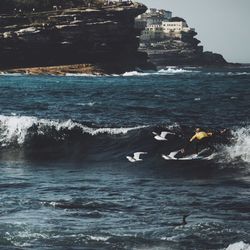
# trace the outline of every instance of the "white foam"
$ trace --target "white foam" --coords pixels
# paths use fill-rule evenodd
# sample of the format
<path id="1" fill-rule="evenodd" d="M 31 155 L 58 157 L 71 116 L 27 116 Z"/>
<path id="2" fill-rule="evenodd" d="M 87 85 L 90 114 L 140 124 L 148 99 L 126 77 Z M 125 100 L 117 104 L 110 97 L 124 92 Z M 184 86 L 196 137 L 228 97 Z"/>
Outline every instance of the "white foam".
<path id="1" fill-rule="evenodd" d="M 107 236 L 89 236 L 90 239 L 94 241 L 99 241 L 97 242 L 101 241 L 105 241 L 104 242 L 109 240 L 111 238 Z"/>
<path id="2" fill-rule="evenodd" d="M 12 142 L 16 142 L 21 145 L 25 142 L 26 137 L 28 134 L 28 130 L 36 125 L 38 134 L 43 135 L 44 133 L 44 128 L 48 127 L 53 128 L 59 131 L 63 129 L 71 130 L 75 128 L 80 128 L 83 133 L 87 133 L 92 135 L 105 134 L 117 135 L 120 134 L 126 134 L 130 131 L 140 129 L 146 126 L 141 126 L 125 128 L 124 127 L 116 128 L 94 128 L 88 127 L 76 122 L 71 121 L 73 120 L 62 121 L 64 122 L 53 120 L 43 119 L 39 119 L 35 117 L 25 116 L 8 116 L 0 115 L 0 142 L 2 146 L 8 145 Z"/>
<path id="3" fill-rule="evenodd" d="M 229 146 L 225 146 L 222 153 L 226 156 L 222 158 L 226 160 L 226 161 L 231 162 L 239 159 L 245 162 L 250 163 L 250 127 L 243 127 L 232 132 L 233 137 L 232 144 Z"/>
<path id="4" fill-rule="evenodd" d="M 37 119 L 38 118 L 21 116 L 22 117 L 14 116 L 9 116 L 11 117 L 0 115 L 0 127 L 2 131 L 1 135 L 0 136 L 0 141 L 4 147 L 7 143 L 14 141 L 18 141 L 18 144 L 22 144 L 24 141 L 28 130 L 33 124 L 37 123 Z"/>
<path id="5" fill-rule="evenodd" d="M 140 76 L 159 75 L 169 75 L 185 73 L 197 72 L 201 72 L 200 71 L 180 68 L 174 67 L 167 67 L 167 68 L 159 70 L 160 71 L 147 71 L 143 72 L 139 71 L 135 71 L 125 72 L 124 74 L 120 75 L 115 74 L 109 75 L 88 74 L 72 73 L 67 73 L 66 76 L 76 76 L 89 77 L 106 76 L 110 76 L 117 77 L 121 76 L 125 77 Z"/>
<path id="6" fill-rule="evenodd" d="M 166 241 L 164 240 L 175 242 L 179 242 L 181 238 L 185 237 L 185 234 L 182 233 L 180 234 L 168 237 L 164 236 L 165 237 L 161 237 L 161 240 L 163 240 Z"/>
<path id="7" fill-rule="evenodd" d="M 237 76 L 246 75 L 250 75 L 250 72 L 228 72 L 227 75 L 232 76 Z"/>
<path id="8" fill-rule="evenodd" d="M 88 103 L 77 103 L 77 105 L 82 106 L 87 106 L 91 107 L 95 105 L 97 103 L 95 102 L 90 102 Z"/>
<path id="9" fill-rule="evenodd" d="M 23 73 L 10 73 L 4 72 L 0 72 L 0 76 L 20 76 L 25 75 L 25 73 L 21 74 Z"/>
<path id="10" fill-rule="evenodd" d="M 17 35 L 22 35 L 32 33 L 38 33 L 41 31 L 34 27 L 27 27 L 29 28 L 21 29 L 20 30 L 15 32 Z"/>
<path id="11" fill-rule="evenodd" d="M 125 72 L 125 73 L 121 75 L 115 74 L 110 75 L 100 74 L 96 74 L 76 73 L 66 73 L 65 76 L 70 77 L 103 77 L 101 76 L 110 77 L 108 76 L 114 77 L 118 77 L 122 76 L 125 77 L 140 76 L 159 75 L 170 75 L 188 73 L 198 73 L 201 72 L 196 69 L 192 69 L 191 68 L 187 69 L 175 67 L 168 66 L 170 67 L 164 68 L 166 69 L 161 69 L 158 71 L 144 71 L 146 72 L 135 71 Z M 0 72 L 0 75 L 5 76 L 18 76 L 27 75 L 26 73 L 20 74 L 22 73 L 14 73 Z"/>
<path id="12" fill-rule="evenodd" d="M 122 76 L 126 77 L 135 76 L 147 76 L 153 74 L 157 74 L 155 73 L 146 73 L 135 71 L 130 71 L 132 72 L 127 72 L 122 75 Z"/>
<path id="13" fill-rule="evenodd" d="M 247 244 L 242 241 L 238 242 L 237 242 L 228 246 L 225 250 L 250 250 L 250 244 Z"/>
<path id="14" fill-rule="evenodd" d="M 173 131 L 180 129 L 180 125 L 179 124 L 175 122 L 175 123 L 168 125 L 164 126 L 171 131 L 175 132 Z"/>
<path id="15" fill-rule="evenodd" d="M 37 232 L 33 232 L 29 230 L 25 229 L 24 229 L 19 232 L 11 232 L 13 233 L 6 232 L 5 235 L 5 239 L 9 241 L 16 247 L 22 247 L 20 248 L 26 247 L 28 248 L 32 246 L 32 241 L 37 240 L 45 239 L 45 240 L 49 239 L 49 235 L 48 235 L 44 233 Z"/>
<path id="16" fill-rule="evenodd" d="M 205 74 L 207 75 L 222 76 L 239 76 L 250 75 L 250 72 L 209 72 Z"/>
<path id="17" fill-rule="evenodd" d="M 80 73 L 66 73 L 65 76 L 74 77 L 95 77 L 102 76 L 97 74 L 92 74 Z"/>
<path id="18" fill-rule="evenodd" d="M 189 70 L 180 68 L 176 68 L 168 67 L 169 68 L 159 70 L 159 73 L 162 74 L 178 74 L 187 73 L 198 72 L 200 71 Z"/>
<path id="19" fill-rule="evenodd" d="M 127 77 L 136 76 L 140 76 L 157 75 L 172 75 L 176 74 L 191 73 L 197 73 L 201 71 L 187 69 L 172 67 L 168 67 L 164 69 L 161 69 L 158 71 L 143 72 L 133 71 L 124 73 L 122 76 Z"/>

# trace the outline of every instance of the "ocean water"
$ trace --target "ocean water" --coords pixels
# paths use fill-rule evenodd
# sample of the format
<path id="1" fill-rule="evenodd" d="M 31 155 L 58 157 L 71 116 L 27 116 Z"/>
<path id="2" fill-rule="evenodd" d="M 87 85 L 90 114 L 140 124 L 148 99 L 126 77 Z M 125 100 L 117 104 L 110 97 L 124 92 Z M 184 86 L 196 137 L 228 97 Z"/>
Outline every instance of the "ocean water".
<path id="1" fill-rule="evenodd" d="M 221 69 L 213 68 L 168 68 L 155 73 L 129 72 L 120 76 L 68 75 L 64 77 L 52 76 L 0 75 L 0 249 L 174 249 L 205 249 L 250 250 L 250 67 Z M 196 127 L 216 131 L 227 128 L 227 132 L 213 143 L 216 149 L 210 160 L 188 161 L 167 161 L 162 158 L 162 154 L 168 154 L 183 147 L 192 135 Z M 143 161 L 131 163 L 125 157 L 130 156 L 135 152 L 147 152 L 143 157 Z M 169 132 L 166 141 L 156 141 L 152 132 L 161 133 L 163 131 Z M 185 226 L 178 225 L 182 220 L 182 215 L 189 215 Z M 190 145 L 190 151 L 194 150 L 194 145 Z"/>

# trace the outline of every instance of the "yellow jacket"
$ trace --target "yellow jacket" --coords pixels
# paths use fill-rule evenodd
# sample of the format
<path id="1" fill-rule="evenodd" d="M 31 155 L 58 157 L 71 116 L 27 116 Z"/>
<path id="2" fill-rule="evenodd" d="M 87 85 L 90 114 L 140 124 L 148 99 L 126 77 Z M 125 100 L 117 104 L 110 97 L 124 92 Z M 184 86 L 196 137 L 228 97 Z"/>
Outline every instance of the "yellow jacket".
<path id="1" fill-rule="evenodd" d="M 196 139 L 199 140 L 201 140 L 207 137 L 212 136 L 212 133 L 207 133 L 203 131 L 199 132 L 198 132 L 190 139 L 190 143 L 191 142 Z"/>

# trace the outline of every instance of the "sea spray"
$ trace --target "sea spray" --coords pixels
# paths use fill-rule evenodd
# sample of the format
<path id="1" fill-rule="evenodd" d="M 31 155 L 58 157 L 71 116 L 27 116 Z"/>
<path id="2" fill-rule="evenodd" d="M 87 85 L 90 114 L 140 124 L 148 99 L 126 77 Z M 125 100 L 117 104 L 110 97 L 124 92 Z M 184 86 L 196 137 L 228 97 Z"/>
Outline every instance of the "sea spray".
<path id="1" fill-rule="evenodd" d="M 240 160 L 247 163 L 250 163 L 250 126 L 244 127 L 233 130 L 232 133 L 233 138 L 231 140 L 231 144 L 227 146 L 224 147 L 222 153 L 225 154 L 223 159 L 229 162 L 232 162 Z"/>
<path id="2" fill-rule="evenodd" d="M 71 120 L 64 121 L 60 121 L 45 119 L 40 119 L 35 117 L 23 116 L 8 116 L 0 115 L 0 141 L 2 146 L 5 146 L 15 142 L 20 145 L 24 143 L 27 136 L 30 130 L 35 130 L 38 135 L 43 135 L 50 130 L 62 131 L 63 130 L 72 131 L 70 130 L 76 129 L 80 130 L 84 134 L 88 134 L 92 135 L 105 134 L 115 135 L 124 134 L 128 133 L 130 131 L 140 129 L 146 126 L 141 126 L 126 128 L 121 127 L 119 128 L 111 128 L 107 127 L 99 128 L 92 128 Z"/>
<path id="3" fill-rule="evenodd" d="M 250 244 L 247 244 L 242 241 L 238 242 L 237 242 L 233 244 L 231 244 L 224 250 L 250 250 Z"/>
<path id="4" fill-rule="evenodd" d="M 161 69 L 157 71 L 143 72 L 133 71 L 124 73 L 122 76 L 126 77 L 139 76 L 149 76 L 170 75 L 180 74 L 187 73 L 197 73 L 201 72 L 197 70 L 193 70 L 181 68 L 171 67 L 166 67 L 168 68 Z"/>

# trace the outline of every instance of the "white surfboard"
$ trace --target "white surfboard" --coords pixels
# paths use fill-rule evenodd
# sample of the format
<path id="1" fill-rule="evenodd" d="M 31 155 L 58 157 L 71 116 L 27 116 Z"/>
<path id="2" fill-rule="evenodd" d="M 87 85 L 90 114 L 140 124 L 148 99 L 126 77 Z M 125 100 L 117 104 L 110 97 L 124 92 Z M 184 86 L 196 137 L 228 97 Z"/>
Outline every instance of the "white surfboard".
<path id="1" fill-rule="evenodd" d="M 171 157 L 170 155 L 164 155 L 163 153 L 162 157 L 163 159 L 168 160 L 183 161 L 198 160 L 206 159 L 203 157 L 201 157 L 196 155 L 192 155 L 180 158 Z"/>
<path id="2" fill-rule="evenodd" d="M 178 151 L 172 152 L 168 155 L 164 155 L 163 153 L 162 157 L 163 159 L 167 160 L 184 161 L 201 160 L 208 160 L 212 159 L 212 155 L 208 156 L 205 156 L 207 157 L 200 155 L 204 153 L 209 150 L 208 149 L 204 149 L 198 154 L 194 154 L 185 156 L 185 157 L 178 158 L 174 157 L 180 152 L 180 150 Z"/>

